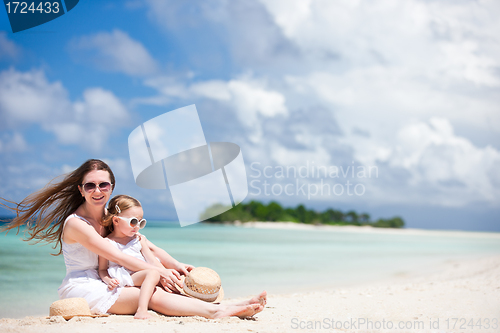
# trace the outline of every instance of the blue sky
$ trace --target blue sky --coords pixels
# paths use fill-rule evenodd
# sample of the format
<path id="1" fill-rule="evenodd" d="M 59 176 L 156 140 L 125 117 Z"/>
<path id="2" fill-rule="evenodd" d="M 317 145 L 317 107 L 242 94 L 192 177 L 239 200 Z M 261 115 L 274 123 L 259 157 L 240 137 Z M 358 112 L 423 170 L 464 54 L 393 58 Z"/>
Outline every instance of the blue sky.
<path id="1" fill-rule="evenodd" d="M 115 192 L 136 196 L 144 205 L 146 217 L 177 220 L 169 191 L 144 190 L 135 185 L 128 156 L 127 138 L 132 130 L 148 119 L 185 105 L 196 104 L 207 141 L 231 141 L 241 146 L 250 186 L 247 200 L 276 201 L 287 207 L 302 203 L 319 211 L 329 207 L 370 213 L 373 218 L 401 215 L 409 227 L 500 231 L 500 43 L 498 18 L 500 3 L 493 1 L 322 1 L 316 0 L 230 1 L 81 1 L 72 11 L 46 24 L 13 35 L 5 11 L 0 9 L 0 196 L 18 201 L 56 176 L 73 169 L 90 157 L 107 160 L 118 178 Z M 278 171 L 286 168 L 312 172 L 304 177 L 293 173 L 283 176 Z M 331 172 L 328 176 L 312 177 L 313 167 L 323 167 Z M 358 172 L 369 169 L 378 171 L 368 176 Z"/>

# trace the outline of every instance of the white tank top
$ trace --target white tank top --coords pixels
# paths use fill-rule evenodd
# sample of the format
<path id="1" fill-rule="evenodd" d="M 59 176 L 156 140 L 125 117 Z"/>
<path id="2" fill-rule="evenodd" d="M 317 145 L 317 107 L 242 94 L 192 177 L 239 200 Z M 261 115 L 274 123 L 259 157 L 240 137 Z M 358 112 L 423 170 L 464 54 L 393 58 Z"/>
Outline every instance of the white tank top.
<path id="1" fill-rule="evenodd" d="M 62 239 L 62 250 L 66 267 L 66 273 L 67 275 L 73 272 L 79 271 L 83 271 L 91 269 L 96 270 L 98 269 L 98 255 L 89 250 L 79 243 L 67 244 Z M 65 220 L 64 225 L 71 218 L 75 217 L 80 219 L 91 225 L 91 223 L 84 218 L 76 214 L 72 214 Z"/>

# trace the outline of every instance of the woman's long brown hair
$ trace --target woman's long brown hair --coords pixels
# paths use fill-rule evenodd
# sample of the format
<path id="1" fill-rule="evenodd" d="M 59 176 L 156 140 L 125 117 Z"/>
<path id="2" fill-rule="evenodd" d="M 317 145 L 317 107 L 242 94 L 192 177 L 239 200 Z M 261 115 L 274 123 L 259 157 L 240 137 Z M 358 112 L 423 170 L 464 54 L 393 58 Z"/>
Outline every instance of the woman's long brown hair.
<path id="1" fill-rule="evenodd" d="M 18 203 L 3 199 L 2 200 L 17 207 L 11 207 L 1 202 L 1 205 L 16 213 L 16 217 L 8 224 L 2 228 L 2 231 L 8 231 L 18 227 L 17 233 L 22 225 L 26 225 L 26 230 L 30 236 L 26 237 L 25 241 L 35 240 L 36 243 L 42 241 L 50 243 L 55 242 L 54 249 L 59 247 L 58 256 L 62 253 L 62 245 L 61 241 L 64 222 L 69 215 L 75 212 L 78 207 L 85 202 L 77 186 L 82 185 L 84 176 L 89 172 L 93 170 L 103 170 L 109 172 L 112 188 L 114 188 L 115 178 L 109 166 L 101 160 L 93 159 L 89 159 L 78 168 L 69 174 L 61 181 L 57 181 L 59 177 L 53 180 L 42 189 L 30 195 Z"/>

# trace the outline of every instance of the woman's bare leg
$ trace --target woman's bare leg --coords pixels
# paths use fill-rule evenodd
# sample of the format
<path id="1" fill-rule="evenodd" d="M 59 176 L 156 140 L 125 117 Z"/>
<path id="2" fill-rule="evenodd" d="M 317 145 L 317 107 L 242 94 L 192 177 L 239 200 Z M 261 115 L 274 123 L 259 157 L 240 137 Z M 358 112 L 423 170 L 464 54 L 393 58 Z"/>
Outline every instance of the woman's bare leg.
<path id="1" fill-rule="evenodd" d="M 187 297 L 180 295 L 168 293 L 158 287 L 153 295 L 149 304 L 150 308 L 165 315 L 176 316 L 200 316 L 212 319 L 230 316 L 249 317 L 263 310 L 263 305 L 257 304 L 233 305 L 217 304 L 209 303 L 196 299 Z"/>
<path id="2" fill-rule="evenodd" d="M 267 293 L 265 290 L 258 295 L 254 297 L 249 300 L 247 300 L 240 302 L 234 304 L 237 305 L 241 305 L 256 304 L 260 304 L 264 307 L 267 303 Z"/>
<path id="3" fill-rule="evenodd" d="M 229 316 L 250 317 L 263 310 L 263 306 L 259 304 L 225 305 L 223 304 L 219 305 L 206 302 L 180 295 L 168 293 L 161 288 L 157 288 L 150 300 L 149 308 L 162 314 L 174 316 L 201 316 L 207 318 L 220 318 Z M 118 299 L 115 303 L 107 312 L 117 314 L 125 314 L 130 315 L 135 313 L 138 307 L 138 303 L 140 291 L 137 287 L 127 287 L 122 290 Z"/>
<path id="4" fill-rule="evenodd" d="M 140 292 L 138 302 L 138 307 L 136 312 L 134 316 L 135 319 L 148 319 L 152 317 L 148 312 L 148 305 L 151 298 L 160 279 L 160 275 L 158 271 L 151 269 L 134 272 L 131 276 L 135 286 L 140 286 Z"/>

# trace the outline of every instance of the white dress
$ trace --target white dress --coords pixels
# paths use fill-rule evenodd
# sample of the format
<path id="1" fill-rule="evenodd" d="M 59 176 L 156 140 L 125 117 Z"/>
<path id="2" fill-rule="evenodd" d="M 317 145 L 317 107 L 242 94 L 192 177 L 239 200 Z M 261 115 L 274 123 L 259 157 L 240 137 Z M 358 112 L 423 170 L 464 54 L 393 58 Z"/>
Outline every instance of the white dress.
<path id="1" fill-rule="evenodd" d="M 108 273 L 110 277 L 118 279 L 120 283 L 119 285 L 123 287 L 126 286 L 134 286 L 134 283 L 131 276 L 130 276 L 133 272 L 122 266 L 109 260 Z M 141 260 L 146 261 L 141 252 L 142 248 L 139 237 L 137 236 L 125 245 L 114 241 L 108 238 L 105 238 L 112 244 L 124 253 L 132 256 L 136 258 Z"/>
<path id="2" fill-rule="evenodd" d="M 119 287 L 109 290 L 107 285 L 101 280 L 98 274 L 98 255 L 87 249 L 79 243 L 68 244 L 62 241 L 62 248 L 66 269 L 66 276 L 58 289 L 60 299 L 79 297 L 85 298 L 90 306 L 91 312 L 95 314 L 106 313 L 111 306 L 115 303 L 124 287 Z M 75 217 L 84 221 L 90 225 L 90 223 L 82 217 L 73 214 L 68 217 L 64 223 L 70 218 Z"/>

